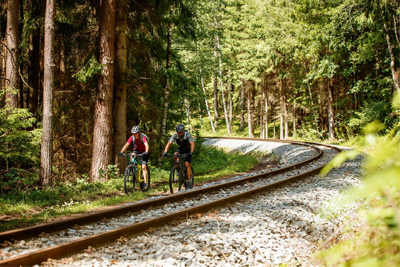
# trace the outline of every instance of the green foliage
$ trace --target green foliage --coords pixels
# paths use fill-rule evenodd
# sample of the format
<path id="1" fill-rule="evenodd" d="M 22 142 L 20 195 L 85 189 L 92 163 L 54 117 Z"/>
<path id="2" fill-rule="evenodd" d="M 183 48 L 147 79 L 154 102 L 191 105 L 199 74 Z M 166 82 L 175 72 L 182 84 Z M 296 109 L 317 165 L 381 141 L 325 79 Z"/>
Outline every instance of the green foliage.
<path id="1" fill-rule="evenodd" d="M 328 266 L 400 266 L 400 231 L 400 142 L 399 129 L 400 125 L 382 137 L 376 135 L 385 127 L 382 124 L 375 122 L 368 125 L 363 129 L 366 135 L 365 139 L 369 145 L 373 147 L 370 154 L 367 158 L 365 166 L 365 178 L 363 187 L 350 190 L 346 196 L 350 200 L 364 199 L 369 204 L 368 209 L 360 211 L 361 215 L 358 222 L 361 226 L 358 231 L 349 231 L 347 234 L 348 238 L 327 250 L 320 251 L 317 255 Z M 338 165 L 347 158 L 352 158 L 359 153 L 354 151 L 339 155 L 336 157 L 331 165 Z M 399 102 L 397 96 L 394 105 L 396 109 Z"/>
<path id="2" fill-rule="evenodd" d="M 119 171 L 116 165 L 108 165 L 107 167 L 107 171 L 108 177 L 112 179 L 116 179 L 120 178 Z"/>
<path id="3" fill-rule="evenodd" d="M 8 192 L 6 194 L 17 194 L 18 192 L 22 192 L 27 191 L 31 189 L 36 185 L 38 181 L 38 176 L 31 172 L 21 169 L 12 168 L 5 172 L 1 178 L 1 182 L 0 193 Z"/>
<path id="4" fill-rule="evenodd" d="M 110 177 L 115 178 L 102 182 L 91 182 L 90 177 L 86 174 L 76 176 L 73 182 L 61 183 L 48 188 L 29 187 L 25 186 L 30 182 L 22 179 L 31 176 L 25 176 L 27 173 L 20 170 L 11 170 L 8 176 L 10 180 L 10 185 L 7 185 L 7 191 L 0 192 L 0 213 L 8 215 L 14 214 L 18 214 L 22 215 L 22 219 L 14 221 L 28 223 L 47 220 L 48 218 L 82 212 L 95 209 L 103 206 L 135 201 L 146 198 L 150 194 L 168 191 L 167 182 L 169 178 L 169 174 L 172 163 L 172 159 L 163 161 L 165 169 L 155 167 L 150 165 L 152 185 L 158 187 L 146 192 L 137 192 L 128 196 L 122 194 L 123 190 L 123 180 L 121 176 L 117 179 L 116 166 L 112 165 L 108 166 L 107 172 Z M 243 156 L 238 154 L 227 154 L 222 149 L 208 148 L 203 146 L 198 157 L 194 156 L 192 161 L 195 173 L 195 183 L 212 179 L 217 177 L 247 170 L 255 165 L 257 161 L 256 157 L 247 155 Z M 16 227 L 11 223 L 9 224 L 5 223 L 0 226 L 0 231 Z M 39 210 L 39 213 L 31 213 L 32 210 Z M 201 138 L 195 141 L 198 142 Z"/>
<path id="5" fill-rule="evenodd" d="M 94 53 L 96 49 L 93 49 L 91 53 L 89 55 L 85 60 L 83 67 L 76 73 L 72 76 L 75 78 L 80 82 L 85 83 L 89 81 L 92 78 L 96 76 L 101 74 L 101 71 L 103 67 L 97 60 Z"/>
<path id="6" fill-rule="evenodd" d="M 27 109 L 15 109 L 6 107 L 0 108 L 0 161 L 5 161 L 14 166 L 23 164 L 27 164 L 29 166 L 33 166 L 39 163 L 39 159 L 41 131 L 40 129 L 30 130 L 35 124 L 36 120 Z"/>
<path id="7" fill-rule="evenodd" d="M 3 193 L 7 192 L 11 194 L 27 190 L 37 183 L 38 177 L 34 171 L 38 166 L 40 161 L 39 159 L 40 147 L 41 129 L 37 129 L 31 130 L 37 121 L 27 109 L 10 108 L 6 106 L 0 109 L 0 167 L 5 168 L 0 170 L 0 192 Z"/>

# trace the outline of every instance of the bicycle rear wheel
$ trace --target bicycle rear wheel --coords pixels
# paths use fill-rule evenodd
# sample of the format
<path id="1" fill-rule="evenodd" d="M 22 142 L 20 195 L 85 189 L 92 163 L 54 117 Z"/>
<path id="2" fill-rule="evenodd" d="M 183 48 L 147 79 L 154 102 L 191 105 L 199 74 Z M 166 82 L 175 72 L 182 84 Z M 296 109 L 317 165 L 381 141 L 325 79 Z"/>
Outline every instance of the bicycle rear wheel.
<path id="1" fill-rule="evenodd" d="M 178 181 L 179 186 L 178 191 L 180 191 L 181 185 L 180 181 L 180 177 L 182 177 L 182 175 L 180 171 L 180 168 L 174 166 L 171 168 L 169 180 L 169 185 L 171 194 L 175 193 L 174 192 L 173 186 L 176 181 Z"/>
<path id="2" fill-rule="evenodd" d="M 135 181 L 134 166 L 132 165 L 128 165 L 125 170 L 124 177 L 124 189 L 126 194 L 130 194 L 134 191 L 135 187 Z"/>

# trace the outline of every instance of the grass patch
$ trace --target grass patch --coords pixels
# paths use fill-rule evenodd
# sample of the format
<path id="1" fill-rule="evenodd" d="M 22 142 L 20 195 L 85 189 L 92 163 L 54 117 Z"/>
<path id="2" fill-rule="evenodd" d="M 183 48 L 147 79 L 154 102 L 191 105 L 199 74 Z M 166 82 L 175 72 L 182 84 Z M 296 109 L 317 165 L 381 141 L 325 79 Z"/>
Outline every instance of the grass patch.
<path id="1" fill-rule="evenodd" d="M 2 222 L 0 225 L 0 231 L 4 231 L 41 222 L 49 221 L 54 218 L 87 212 L 109 206 L 141 200 L 151 195 L 169 192 L 169 187 L 168 182 L 170 169 L 172 165 L 172 159 L 163 160 L 161 167 L 151 166 L 151 183 L 159 186 L 151 188 L 148 192 L 135 192 L 130 195 L 125 195 L 123 187 L 123 180 L 122 175 L 108 181 L 95 183 L 89 182 L 88 175 L 82 175 L 76 178 L 75 182 L 56 186 L 44 189 L 35 188 L 24 191 L 19 191 L 8 194 L 4 193 L 0 195 L 0 219 Z M 193 157 L 192 161 L 195 175 L 195 184 L 201 182 L 218 178 L 219 177 L 245 171 L 251 168 L 258 162 L 255 156 L 248 155 L 230 154 L 226 153 L 221 149 L 206 147 L 202 147 L 198 146 L 199 155 Z"/>

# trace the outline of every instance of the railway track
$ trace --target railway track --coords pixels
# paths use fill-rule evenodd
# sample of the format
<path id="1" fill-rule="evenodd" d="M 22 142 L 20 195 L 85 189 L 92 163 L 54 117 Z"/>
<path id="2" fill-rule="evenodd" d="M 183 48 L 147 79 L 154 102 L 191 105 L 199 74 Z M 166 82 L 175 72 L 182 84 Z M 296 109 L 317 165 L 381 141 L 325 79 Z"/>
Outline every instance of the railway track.
<path id="1" fill-rule="evenodd" d="M 169 196 L 136 203 L 110 211 L 100 212 L 68 220 L 20 229 L 0 233 L 0 241 L 9 244 L 9 251 L 19 251 L 11 256 L 0 261 L 0 266 L 13 266 L 38 264 L 50 258 L 58 259 L 79 252 L 89 247 L 99 247 L 113 242 L 123 236 L 139 235 L 149 229 L 163 226 L 171 221 L 185 219 L 194 214 L 202 213 L 236 202 L 241 199 L 250 197 L 260 192 L 264 192 L 318 173 L 325 165 L 339 150 L 335 148 L 331 148 L 333 152 L 329 155 L 322 153 L 321 147 L 330 147 L 319 144 L 292 142 L 284 142 L 305 150 L 309 155 L 311 150 L 313 155 L 308 159 L 292 165 L 242 177 L 222 183 L 196 189 Z M 262 139 L 256 139 L 240 138 L 241 140 L 260 141 L 266 142 Z M 311 164 L 316 167 L 308 171 Z M 30 241 L 25 240 L 32 237 Z"/>

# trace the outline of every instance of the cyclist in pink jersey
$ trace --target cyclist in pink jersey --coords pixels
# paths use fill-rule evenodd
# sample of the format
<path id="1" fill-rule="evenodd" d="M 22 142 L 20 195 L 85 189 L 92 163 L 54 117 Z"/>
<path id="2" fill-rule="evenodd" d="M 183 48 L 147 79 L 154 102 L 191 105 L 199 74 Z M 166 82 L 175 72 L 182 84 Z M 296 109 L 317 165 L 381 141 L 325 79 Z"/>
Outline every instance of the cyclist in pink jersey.
<path id="1" fill-rule="evenodd" d="M 141 185 L 142 189 L 147 189 L 147 178 L 148 174 L 147 169 L 147 164 L 149 157 L 149 144 L 146 135 L 142 134 L 139 126 L 134 126 L 131 131 L 133 135 L 129 138 L 127 142 L 121 150 L 120 154 L 124 153 L 127 148 L 133 143 L 134 147 L 132 153 L 133 154 L 141 154 L 142 156 L 142 167 L 143 173 L 144 183 L 145 184 Z"/>

